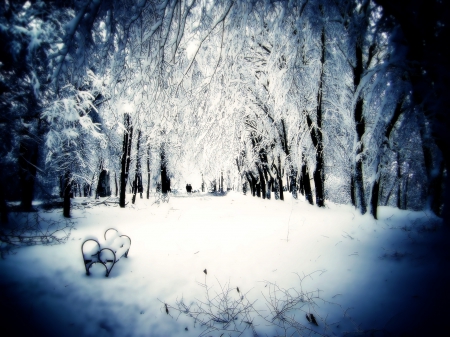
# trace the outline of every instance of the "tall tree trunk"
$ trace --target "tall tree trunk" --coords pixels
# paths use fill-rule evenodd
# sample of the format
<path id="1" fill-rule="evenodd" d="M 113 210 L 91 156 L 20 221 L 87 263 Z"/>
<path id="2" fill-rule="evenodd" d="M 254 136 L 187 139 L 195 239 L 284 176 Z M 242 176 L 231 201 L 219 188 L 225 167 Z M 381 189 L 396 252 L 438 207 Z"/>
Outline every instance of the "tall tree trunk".
<path id="1" fill-rule="evenodd" d="M 266 183 L 266 198 L 270 200 L 271 198 L 271 190 L 273 182 L 273 179 L 271 175 L 269 170 L 267 168 L 267 162 L 265 162 L 263 167 L 262 169 L 264 177 L 264 179 Z"/>
<path id="2" fill-rule="evenodd" d="M 282 178 L 283 176 L 281 168 L 281 159 L 279 155 L 278 158 L 278 182 L 279 186 L 280 200 L 284 200 L 283 185 Z"/>
<path id="3" fill-rule="evenodd" d="M 364 150 L 364 146 L 362 142 L 362 138 L 365 131 L 365 122 L 363 116 L 363 102 L 362 98 L 359 98 L 356 104 L 355 109 L 356 136 L 356 161 L 354 167 L 354 176 L 353 178 L 355 203 L 361 214 L 365 214 L 367 210 L 364 188 L 363 169 L 363 161 L 362 154 Z"/>
<path id="4" fill-rule="evenodd" d="M 288 143 L 288 137 L 285 125 L 285 123 L 284 119 L 280 119 L 282 120 L 280 121 L 282 133 L 280 133 L 281 144 L 284 152 L 285 152 L 286 156 L 287 166 L 289 169 L 289 172 L 291 168 L 290 148 L 290 146 Z M 290 176 L 289 176 L 291 172 L 288 173 L 286 169 L 286 186 L 288 191 L 291 192 L 290 185 Z M 284 190 L 283 185 L 282 187 L 282 182 L 280 179 L 280 199 L 284 201 L 284 195 L 282 191 Z M 283 175 L 280 170 L 280 177 L 281 179 Z M 280 163 L 280 157 L 279 159 L 279 165 Z"/>
<path id="5" fill-rule="evenodd" d="M 91 180 L 91 184 L 89 184 L 89 188 L 88 195 L 90 198 L 92 195 L 92 186 L 94 186 L 95 177 L 95 173 L 97 172 L 94 172 Z"/>
<path id="6" fill-rule="evenodd" d="M 261 190 L 262 198 L 265 199 L 266 199 L 266 182 L 263 171 L 258 165 L 257 167 L 259 175 L 260 186 Z"/>
<path id="7" fill-rule="evenodd" d="M 72 184 L 71 179 L 71 174 L 69 170 L 68 169 L 65 173 L 64 180 L 64 190 L 63 211 L 63 216 L 69 218 L 70 218 L 70 213 L 71 203 L 70 198 L 71 200 L 71 188 Z"/>
<path id="8" fill-rule="evenodd" d="M 127 112 L 124 115 L 124 123 L 125 131 L 124 129 L 123 149 L 121 161 L 120 187 L 119 204 L 121 208 L 125 207 L 126 184 L 127 186 L 129 167 L 131 159 L 131 149 L 133 126 L 132 128 L 130 116 Z"/>
<path id="9" fill-rule="evenodd" d="M 277 176 L 274 180 L 273 191 L 274 189 L 275 200 L 279 200 L 280 199 L 279 190 L 278 179 Z"/>
<path id="10" fill-rule="evenodd" d="M 19 156 L 18 160 L 19 168 L 19 178 L 21 189 L 21 208 L 27 211 L 31 210 L 32 206 L 32 202 L 34 197 L 34 189 L 36 174 L 36 168 L 38 156 L 38 146 L 37 142 L 26 135 L 25 134 L 20 143 L 19 148 Z"/>
<path id="11" fill-rule="evenodd" d="M 304 186 L 303 178 L 303 174 L 301 170 L 300 175 L 299 183 L 300 191 L 301 195 L 305 195 Z"/>
<path id="12" fill-rule="evenodd" d="M 433 173 L 432 179 L 429 187 L 430 191 L 429 195 L 431 196 L 430 205 L 431 209 L 435 214 L 439 216 L 443 216 L 444 206 L 444 193 L 449 193 L 444 189 L 445 179 L 445 162 L 442 160 L 439 168 L 438 173 Z M 447 173 L 447 179 L 449 179 L 448 172 Z M 450 207 L 450 205 L 445 205 L 445 207 Z"/>
<path id="13" fill-rule="evenodd" d="M 356 158 L 353 168 L 354 170 L 352 175 L 354 203 L 361 213 L 365 214 L 367 210 L 364 188 L 363 169 L 363 161 L 362 154 L 364 150 L 364 146 L 362 142 L 362 138 L 365 132 L 365 122 L 363 114 L 363 110 L 364 106 L 362 97 L 357 97 L 357 99 L 354 111 L 354 119 L 356 130 L 355 158 Z M 354 92 L 357 93 L 358 87 L 361 81 L 364 70 L 362 40 L 361 38 L 356 44 L 355 50 L 356 64 L 353 68 L 354 82 Z"/>
<path id="14" fill-rule="evenodd" d="M 410 176 L 406 175 L 405 179 L 403 195 L 403 206 L 405 210 L 407 209 L 408 205 L 408 198 L 407 200 L 408 192 L 408 187 L 409 177 Z"/>
<path id="15" fill-rule="evenodd" d="M 400 160 L 401 160 L 399 151 L 398 153 L 397 151 L 397 182 L 398 180 L 397 189 L 397 208 L 402 209 L 404 209 L 402 203 L 402 191 L 403 179 L 401 171 L 401 164 Z"/>
<path id="16" fill-rule="evenodd" d="M 165 152 L 165 143 L 163 143 L 162 142 L 160 151 L 161 165 L 161 191 L 164 195 L 170 191 L 170 180 L 168 176 L 167 168 L 167 164 Z"/>
<path id="17" fill-rule="evenodd" d="M 32 90 L 29 90 L 28 101 L 26 105 L 28 115 L 23 118 L 20 142 L 19 147 L 19 156 L 18 160 L 19 170 L 18 174 L 21 191 L 21 208 L 26 211 L 31 210 L 34 196 L 34 188 L 36 176 L 36 172 L 39 150 L 39 145 L 37 141 L 40 131 L 40 120 L 37 112 L 39 108 L 37 100 Z M 30 127 L 25 125 L 33 125 Z"/>
<path id="18" fill-rule="evenodd" d="M 326 47 L 325 44 L 325 29 L 323 27 L 321 37 L 321 70 L 318 94 L 317 95 L 317 127 L 315 131 L 316 143 L 316 167 L 314 173 L 314 178 L 316 197 L 316 205 L 323 208 L 325 200 L 324 175 L 324 161 L 322 133 L 323 105 L 322 107 L 323 94 L 323 90 L 325 58 Z"/>
<path id="19" fill-rule="evenodd" d="M 291 192 L 290 187 L 289 172 L 286 171 L 286 185 L 285 185 L 287 189 L 288 192 Z"/>
<path id="20" fill-rule="evenodd" d="M 133 184 L 134 189 L 132 199 L 132 204 L 134 204 L 136 199 L 136 195 L 138 191 L 140 194 L 141 199 L 143 190 L 142 183 L 141 161 L 140 149 L 141 137 L 141 132 L 139 129 L 137 132 L 136 158 L 136 162 L 135 177 Z"/>
<path id="21" fill-rule="evenodd" d="M 149 199 L 150 195 L 151 181 L 151 177 L 150 162 L 151 154 L 150 150 L 150 146 L 148 146 L 147 151 L 147 183 L 148 181 L 147 188 L 147 199 Z"/>
<path id="22" fill-rule="evenodd" d="M 252 172 L 248 172 L 248 176 L 249 175 L 251 179 L 249 179 L 250 184 L 251 188 L 252 195 L 255 196 L 257 195 L 257 179 L 253 174 Z"/>
<path id="23" fill-rule="evenodd" d="M 205 192 L 205 185 L 203 176 L 203 172 L 202 175 L 202 184 L 201 189 L 202 187 L 202 192 Z"/>
<path id="24" fill-rule="evenodd" d="M 371 212 L 374 217 L 374 219 L 378 219 L 377 215 L 379 196 L 379 179 L 376 179 L 373 185 L 372 191 L 371 204 Z"/>
<path id="25" fill-rule="evenodd" d="M 261 149 L 259 152 L 259 155 L 261 163 L 260 168 L 263 175 L 262 181 L 266 182 L 265 183 L 264 186 L 265 196 L 267 199 L 271 199 L 271 186 L 273 178 L 270 172 L 266 153 L 265 149 Z"/>
<path id="26" fill-rule="evenodd" d="M 371 207 L 370 212 L 377 220 L 377 214 L 379 199 L 382 194 L 381 178 L 380 165 L 381 158 L 384 153 L 380 153 L 377 157 L 378 163 L 376 166 L 376 178 L 372 186 L 370 198 L 371 202 Z M 389 141 L 391 134 L 394 129 L 395 124 L 398 122 L 403 111 L 402 108 L 405 99 L 405 95 L 398 100 L 392 117 L 390 121 L 387 125 L 384 134 L 384 140 L 381 147 L 382 147 L 381 151 L 383 151 L 389 147 Z"/>
<path id="27" fill-rule="evenodd" d="M 0 181 L 0 211 L 1 215 L 0 219 L 0 223 L 3 225 L 7 223 L 8 223 L 8 206 L 5 197 L 5 191 L 3 182 Z"/>
<path id="28" fill-rule="evenodd" d="M 270 176 L 270 177 L 267 181 L 267 199 L 271 200 L 271 195 L 273 188 L 274 180 L 272 176 Z"/>
<path id="29" fill-rule="evenodd" d="M 302 178 L 304 191 L 306 200 L 312 205 L 314 205 L 310 181 L 309 173 L 306 161 L 305 156 L 306 155 L 302 154 Z"/>
<path id="30" fill-rule="evenodd" d="M 114 174 L 115 178 L 115 195 L 117 198 L 118 194 L 118 186 L 117 177 L 117 173 L 115 170 Z"/>
<path id="31" fill-rule="evenodd" d="M 443 207 L 444 201 L 444 175 L 445 163 L 442 159 L 439 161 L 435 159 L 433 161 L 433 153 L 436 153 L 438 151 L 432 149 L 430 145 L 432 144 L 431 136 L 423 130 L 421 130 L 422 143 L 422 147 L 424 158 L 424 162 L 428 180 L 427 203 L 432 211 L 438 216 L 442 216 Z M 423 128 L 427 128 L 424 125 Z"/>
<path id="32" fill-rule="evenodd" d="M 296 199 L 298 198 L 297 191 L 297 175 L 298 173 L 296 168 L 292 165 L 290 167 L 290 177 L 289 181 L 290 183 L 289 188 L 292 195 L 294 199 Z"/>

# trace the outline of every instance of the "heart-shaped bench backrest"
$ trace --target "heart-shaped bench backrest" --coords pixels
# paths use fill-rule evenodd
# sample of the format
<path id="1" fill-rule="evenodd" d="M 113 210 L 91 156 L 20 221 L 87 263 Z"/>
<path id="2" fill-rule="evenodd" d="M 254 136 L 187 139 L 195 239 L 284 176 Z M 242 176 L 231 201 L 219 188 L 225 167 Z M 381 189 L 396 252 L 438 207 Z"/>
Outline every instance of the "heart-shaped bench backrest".
<path id="1" fill-rule="evenodd" d="M 106 272 L 106 276 L 108 277 L 113 267 L 116 262 L 116 255 L 114 251 L 109 248 L 105 248 L 101 249 L 100 245 L 97 240 L 92 239 L 88 239 L 83 242 L 81 249 L 85 267 L 86 271 L 86 275 L 90 275 L 89 270 L 93 264 L 98 263 L 102 264 L 105 268 Z M 90 241 L 96 244 L 88 244 L 85 249 L 85 244 Z"/>
<path id="2" fill-rule="evenodd" d="M 126 235 L 120 235 L 116 229 L 111 228 L 106 231 L 104 236 L 105 238 L 105 246 L 112 249 L 115 253 L 116 257 L 116 262 L 123 256 L 127 257 L 129 250 L 131 246 L 131 239 Z"/>
<path id="3" fill-rule="evenodd" d="M 81 249 L 85 267 L 87 276 L 88 275 L 90 275 L 89 268 L 95 263 L 99 262 L 98 257 L 98 253 L 100 250 L 100 244 L 94 239 L 88 239 L 83 242 Z M 93 242 L 86 245 L 85 249 L 85 244 L 89 242 Z"/>

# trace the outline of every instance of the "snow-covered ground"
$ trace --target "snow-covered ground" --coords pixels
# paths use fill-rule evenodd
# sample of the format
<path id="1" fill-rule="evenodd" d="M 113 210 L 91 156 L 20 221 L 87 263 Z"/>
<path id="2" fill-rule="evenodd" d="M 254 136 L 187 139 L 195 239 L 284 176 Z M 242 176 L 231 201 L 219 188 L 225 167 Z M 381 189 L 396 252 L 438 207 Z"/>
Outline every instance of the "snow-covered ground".
<path id="1" fill-rule="evenodd" d="M 73 211 L 75 227 L 68 242 L 61 245 L 24 247 L 0 261 L 0 286 L 3 329 L 8 326 L 21 335 L 72 336 L 200 336 L 207 327 L 175 309 L 181 300 L 186 304 L 207 302 L 204 284 L 208 285 L 211 304 L 218 304 L 216 296 L 228 291 L 228 313 L 253 303 L 246 316 L 239 315 L 228 328 L 246 329 L 242 336 L 252 336 L 252 325 L 258 336 L 292 335 L 294 329 L 276 330 L 274 324 L 298 323 L 304 336 L 316 331 L 322 334 L 342 336 L 349 332 L 361 335 L 448 336 L 443 329 L 449 313 L 449 254 L 445 244 L 450 242 L 448 232 L 430 212 L 402 211 L 387 207 L 380 207 L 380 220 L 358 214 L 352 207 L 328 203 L 324 210 L 287 196 L 287 201 L 263 200 L 230 191 L 227 196 L 214 196 L 207 194 L 181 195 L 171 198 L 169 203 L 153 204 L 153 200 L 138 199 L 136 205 L 125 208 L 102 205 Z M 96 236 L 102 244 L 104 231 L 112 226 L 132 239 L 128 259 L 122 258 L 114 267 L 109 278 L 104 277 L 104 267 L 98 264 L 91 268 L 92 276 L 86 276 L 80 248 L 85 237 Z M 290 300 L 304 299 L 294 309 L 283 311 L 285 320 L 273 319 L 276 310 L 270 304 L 281 310 L 287 299 L 283 294 L 288 291 Z M 205 336 L 235 336 L 239 334 L 220 330 L 222 323 L 211 321 L 218 330 L 208 330 Z M 317 320 L 318 327 L 307 321 L 305 313 L 312 313 Z M 52 217 L 62 217 L 61 211 L 55 211 Z M 212 313 L 219 315 L 218 309 L 212 306 Z M 75 202 L 79 204 L 84 200 L 76 197 Z M 203 305 L 207 313 L 210 307 Z M 192 315 L 196 306 L 191 306 Z"/>

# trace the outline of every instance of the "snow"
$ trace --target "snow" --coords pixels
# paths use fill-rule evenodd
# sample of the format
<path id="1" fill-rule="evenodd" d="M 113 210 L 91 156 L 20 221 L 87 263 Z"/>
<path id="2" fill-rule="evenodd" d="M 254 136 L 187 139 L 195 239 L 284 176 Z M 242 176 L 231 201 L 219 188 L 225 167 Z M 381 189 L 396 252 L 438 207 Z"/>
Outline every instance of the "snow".
<path id="1" fill-rule="evenodd" d="M 33 333 L 48 336 L 199 336 L 206 329 L 192 319 L 176 312 L 176 303 L 182 299 L 187 304 L 205 300 L 205 290 L 200 284 L 207 283 L 211 294 L 230 287 L 230 296 L 237 300 L 243 294 L 263 316 L 269 314 L 266 302 L 275 288 L 307 293 L 319 298 L 314 298 L 315 306 L 305 305 L 295 316 L 297 321 L 313 330 L 328 335 L 343 336 L 347 331 L 389 332 L 395 335 L 404 332 L 420 336 L 437 335 L 448 312 L 448 290 L 444 290 L 449 278 L 447 273 L 449 257 L 445 244 L 448 240 L 448 232 L 430 212 L 403 211 L 389 207 L 379 207 L 379 221 L 368 215 L 361 216 L 351 207 L 328 202 L 325 210 L 314 207 L 301 200 L 294 200 L 288 193 L 285 201 L 265 200 L 231 191 L 226 196 L 215 196 L 205 193 L 196 193 L 191 196 L 182 193 L 171 197 L 169 203 L 154 204 L 154 199 L 137 199 L 135 205 L 128 204 L 126 209 L 103 205 L 72 211 L 76 227 L 67 243 L 61 245 L 24 247 L 0 261 L 1 308 L 8 310 L 2 317 L 19 331 L 32 329 Z M 85 238 L 95 236 L 104 248 L 104 231 L 113 228 L 130 237 L 132 241 L 128 256 L 117 262 L 107 279 L 103 265 L 93 264 L 90 277 L 85 274 L 80 247 Z M 253 314 L 255 329 L 259 336 L 283 335 L 284 331 L 278 330 Z M 306 320 L 305 312 L 313 312 L 320 326 L 315 327 Z M 220 336 L 223 331 L 214 331 L 204 336 Z M 76 197 L 73 203 L 80 205 L 85 199 Z M 252 336 L 252 331 L 248 328 L 242 336 Z M 23 320 L 28 321 L 28 328 L 22 324 L 14 325 Z M 62 216 L 59 209 L 52 216 L 57 218 Z M 324 333 L 324 319 L 330 326 Z M 164 303 L 168 305 L 170 315 L 166 314 Z"/>

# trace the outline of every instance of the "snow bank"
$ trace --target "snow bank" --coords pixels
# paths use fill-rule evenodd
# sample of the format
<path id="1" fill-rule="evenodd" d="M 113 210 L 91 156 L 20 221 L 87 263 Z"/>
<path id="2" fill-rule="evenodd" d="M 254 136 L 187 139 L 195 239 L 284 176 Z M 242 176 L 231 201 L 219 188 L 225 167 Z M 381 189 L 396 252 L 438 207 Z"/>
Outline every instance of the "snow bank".
<path id="1" fill-rule="evenodd" d="M 152 204 L 154 200 L 138 200 L 135 206 L 124 209 L 103 205 L 73 212 L 77 227 L 65 245 L 25 247 L 0 262 L 0 285 L 3 290 L 2 308 L 8 310 L 5 317 L 12 323 L 26 319 L 33 332 L 48 336 L 199 336 L 206 329 L 184 314 L 179 315 L 175 309 L 181 300 L 188 305 L 205 301 L 205 289 L 200 285 L 207 283 L 211 295 L 223 293 L 223 289 L 230 289 L 230 299 L 239 301 L 241 295 L 271 322 L 269 302 L 278 296 L 277 305 L 283 304 L 282 291 L 287 290 L 292 294 L 308 294 L 316 304 L 300 303 L 301 310 L 295 313 L 295 320 L 310 329 L 328 335 L 342 335 L 350 331 L 373 331 L 416 334 L 438 332 L 450 310 L 445 305 L 450 296 L 444 287 L 448 281 L 448 250 L 445 245 L 449 234 L 430 213 L 404 211 L 380 206 L 380 220 L 375 220 L 368 215 L 361 216 L 351 207 L 328 203 L 326 209 L 319 209 L 288 196 L 286 201 L 264 200 L 231 192 L 225 197 L 215 197 L 202 193 L 191 196 L 171 197 L 169 204 Z M 91 275 L 86 277 L 80 248 L 84 239 L 93 235 L 103 240 L 105 230 L 112 227 L 131 237 L 132 243 L 129 256 L 116 264 L 108 279 L 104 277 L 104 266 L 93 265 Z M 284 333 L 253 314 L 255 331 L 261 336 Z M 305 312 L 312 312 L 318 319 L 318 328 L 306 320 Z M 206 336 L 220 336 L 223 331 L 214 331 Z M 242 336 L 252 336 L 250 326 Z M 54 213 L 55 218 L 61 217 L 60 211 Z M 168 305 L 168 315 L 164 304 Z"/>

